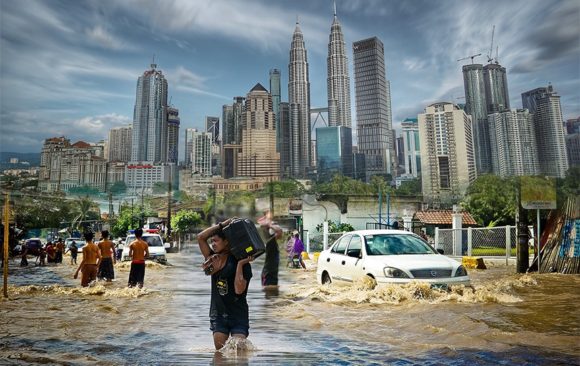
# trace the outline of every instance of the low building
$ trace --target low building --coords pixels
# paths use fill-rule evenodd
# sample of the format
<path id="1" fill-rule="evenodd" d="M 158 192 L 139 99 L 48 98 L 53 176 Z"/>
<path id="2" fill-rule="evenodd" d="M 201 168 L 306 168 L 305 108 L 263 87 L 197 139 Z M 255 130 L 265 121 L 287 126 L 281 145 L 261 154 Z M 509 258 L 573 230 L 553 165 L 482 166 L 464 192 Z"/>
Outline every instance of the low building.
<path id="1" fill-rule="evenodd" d="M 452 228 L 453 220 L 453 210 L 428 210 L 426 211 L 416 211 L 413 217 L 413 222 L 416 222 L 425 229 L 426 234 L 432 236 L 434 235 L 436 227 L 441 228 Z M 469 212 L 462 212 L 462 227 L 475 227 L 479 226 Z"/>
<path id="2" fill-rule="evenodd" d="M 222 194 L 233 191 L 255 191 L 263 189 L 264 186 L 267 181 L 262 179 L 247 177 L 238 177 L 227 179 L 219 177 L 213 177 L 213 185 L 215 190 L 217 194 Z"/>

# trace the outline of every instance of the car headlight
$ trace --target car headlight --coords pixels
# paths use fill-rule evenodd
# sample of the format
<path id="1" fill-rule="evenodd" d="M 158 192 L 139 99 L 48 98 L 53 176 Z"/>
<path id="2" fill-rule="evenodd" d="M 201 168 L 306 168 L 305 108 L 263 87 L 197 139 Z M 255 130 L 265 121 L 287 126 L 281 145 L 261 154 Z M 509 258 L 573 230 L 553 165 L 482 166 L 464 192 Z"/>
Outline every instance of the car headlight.
<path id="1" fill-rule="evenodd" d="M 468 275 L 466 270 L 464 266 L 462 265 L 460 265 L 457 269 L 455 275 L 455 277 L 461 277 L 466 276 Z"/>
<path id="2" fill-rule="evenodd" d="M 395 278 L 409 278 L 409 276 L 403 271 L 399 269 L 392 267 L 385 267 L 384 269 L 384 273 L 386 277 Z"/>

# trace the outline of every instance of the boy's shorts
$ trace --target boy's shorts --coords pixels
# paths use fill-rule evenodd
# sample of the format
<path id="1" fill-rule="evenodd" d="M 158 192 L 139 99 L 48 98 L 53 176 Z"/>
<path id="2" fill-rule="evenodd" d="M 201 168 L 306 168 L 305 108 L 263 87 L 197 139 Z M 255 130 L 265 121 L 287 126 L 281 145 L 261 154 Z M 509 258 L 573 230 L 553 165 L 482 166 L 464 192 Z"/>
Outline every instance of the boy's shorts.
<path id="1" fill-rule="evenodd" d="M 247 337 L 249 334 L 249 322 L 246 320 L 237 319 L 230 317 L 226 315 L 219 315 L 214 317 L 210 317 L 210 330 L 215 333 L 216 332 L 223 333 L 228 335 L 232 334 L 241 334 Z"/>

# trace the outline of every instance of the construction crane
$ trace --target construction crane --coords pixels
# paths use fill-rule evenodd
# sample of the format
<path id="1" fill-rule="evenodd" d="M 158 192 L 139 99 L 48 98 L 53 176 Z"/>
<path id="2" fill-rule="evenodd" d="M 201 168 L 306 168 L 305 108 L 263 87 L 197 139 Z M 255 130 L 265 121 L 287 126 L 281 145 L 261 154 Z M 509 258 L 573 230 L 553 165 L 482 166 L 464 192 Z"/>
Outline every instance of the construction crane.
<path id="1" fill-rule="evenodd" d="M 493 25 L 492 32 L 491 43 L 489 53 L 487 56 L 488 58 L 488 63 L 491 63 L 493 60 L 493 43 L 494 39 L 495 25 Z"/>
<path id="2" fill-rule="evenodd" d="M 474 58 L 482 55 L 481 54 L 480 52 L 479 54 L 477 54 L 465 57 L 457 60 L 458 62 L 461 61 L 468 59 L 471 59 L 472 65 L 474 62 Z"/>

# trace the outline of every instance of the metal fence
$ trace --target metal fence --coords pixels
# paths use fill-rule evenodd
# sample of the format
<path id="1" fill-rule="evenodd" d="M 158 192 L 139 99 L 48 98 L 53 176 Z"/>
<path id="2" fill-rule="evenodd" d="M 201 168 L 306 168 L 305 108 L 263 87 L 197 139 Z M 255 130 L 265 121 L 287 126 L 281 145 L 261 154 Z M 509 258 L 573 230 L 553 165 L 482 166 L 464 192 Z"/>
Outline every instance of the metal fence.
<path id="1" fill-rule="evenodd" d="M 324 234 L 314 234 L 309 237 L 309 247 L 307 250 L 310 252 L 321 252 L 324 248 Z M 331 246 L 339 237 L 343 235 L 341 231 L 340 233 L 328 233 L 327 244 L 327 248 Z"/>
<path id="2" fill-rule="evenodd" d="M 517 232 L 515 226 L 502 226 L 504 227 L 482 228 L 444 229 L 436 228 L 434 243 L 436 249 L 442 249 L 445 255 L 458 256 L 466 255 L 471 256 L 499 256 L 508 258 L 516 255 Z"/>

